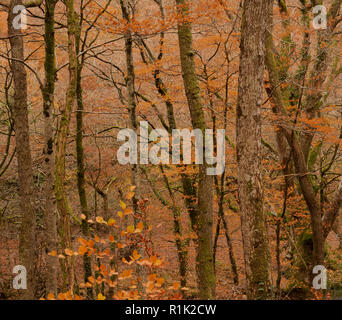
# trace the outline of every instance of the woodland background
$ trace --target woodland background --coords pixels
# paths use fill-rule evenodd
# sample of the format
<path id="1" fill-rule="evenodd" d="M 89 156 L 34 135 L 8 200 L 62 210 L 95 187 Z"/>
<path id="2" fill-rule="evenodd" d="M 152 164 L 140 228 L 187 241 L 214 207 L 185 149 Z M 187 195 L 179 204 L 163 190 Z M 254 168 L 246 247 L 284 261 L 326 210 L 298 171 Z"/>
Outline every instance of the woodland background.
<path id="1" fill-rule="evenodd" d="M 42 0 L 0 0 L 0 299 L 7 299 L 247 299 L 331 299 L 340 296 L 342 273 L 342 220 L 339 216 L 341 205 L 341 124 L 342 86 L 341 41 L 342 1 L 290 0 L 265 1 L 211 0 Z M 139 129 L 139 121 L 148 121 L 151 128 L 226 129 L 226 167 L 223 175 L 212 177 L 205 176 L 206 165 L 119 165 L 116 154 L 121 143 L 116 138 L 119 130 L 125 128 Z M 328 269 L 328 290 L 311 290 L 312 266 L 323 264 Z M 13 266 L 23 264 L 28 271 L 28 290 L 17 291 L 12 288 Z M 328 12 L 328 29 L 313 29 L 313 7 L 324 3 Z M 27 28 L 20 31 L 13 28 L 13 7 L 22 3 L 27 9 Z"/>

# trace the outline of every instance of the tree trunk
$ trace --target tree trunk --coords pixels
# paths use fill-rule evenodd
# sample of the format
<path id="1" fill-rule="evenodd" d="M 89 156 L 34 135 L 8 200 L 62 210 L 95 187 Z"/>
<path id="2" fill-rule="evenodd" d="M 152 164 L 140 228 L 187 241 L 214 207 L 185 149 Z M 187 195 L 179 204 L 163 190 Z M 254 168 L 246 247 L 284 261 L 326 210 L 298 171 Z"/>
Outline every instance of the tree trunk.
<path id="1" fill-rule="evenodd" d="M 198 280 L 199 297 L 202 299 L 213 299 L 215 296 L 215 275 L 213 261 L 213 236 L 212 232 L 213 224 L 213 213 L 212 209 L 213 193 L 213 180 L 212 176 L 207 175 L 207 165 L 204 160 L 204 164 L 199 165 L 198 200 L 198 212 L 197 209 L 193 227 L 196 231 L 198 239 L 196 263 L 196 267 Z M 197 77 L 192 44 L 192 31 L 191 24 L 185 21 L 189 13 L 188 0 L 176 0 L 179 12 L 184 21 L 178 22 L 178 34 L 181 64 L 184 86 L 189 108 L 193 128 L 202 130 L 203 136 L 206 126 L 204 117 L 203 106 L 200 97 L 200 90 Z"/>
<path id="2" fill-rule="evenodd" d="M 56 191 L 57 207 L 60 214 L 60 222 L 59 229 L 61 240 L 62 249 L 72 248 L 70 219 L 72 212 L 72 210 L 68 202 L 65 187 L 65 155 L 71 115 L 72 110 L 75 104 L 76 98 L 77 61 L 76 58 L 76 38 L 77 26 L 74 9 L 74 4 L 73 0 L 66 0 L 65 3 L 67 14 L 68 38 L 69 73 L 69 83 L 66 98 L 65 106 L 61 112 L 62 114 L 58 130 L 56 154 Z M 67 256 L 63 265 L 63 284 L 64 290 L 70 290 L 72 294 L 74 282 L 73 257 Z"/>
<path id="3" fill-rule="evenodd" d="M 129 109 L 130 123 L 131 128 L 137 133 L 138 129 L 138 125 L 136 117 L 135 87 L 135 75 L 133 59 L 133 41 L 132 34 L 128 26 L 128 27 L 124 34 L 125 44 L 126 67 L 127 69 L 126 81 L 127 87 L 127 101 Z M 131 169 L 131 183 L 136 186 L 135 193 L 133 199 L 133 207 L 135 215 L 139 215 L 138 209 L 139 191 L 140 191 L 139 184 L 139 172 L 137 164 L 132 164 Z M 120 3 L 123 17 L 127 24 L 129 24 L 131 21 L 127 0 L 120 0 Z"/>
<path id="4" fill-rule="evenodd" d="M 46 253 L 53 251 L 57 251 L 57 210 L 55 194 L 55 171 L 54 134 L 53 125 L 54 103 L 54 91 L 56 75 L 55 60 L 55 45 L 54 22 L 54 13 L 56 2 L 55 0 L 46 0 L 45 5 L 45 84 L 43 90 L 43 105 L 45 140 L 44 157 L 44 168 L 46 180 L 45 183 L 45 226 L 46 230 L 45 235 L 46 246 L 45 249 Z M 56 257 L 47 255 L 47 268 L 46 289 L 47 293 L 52 293 L 57 294 L 57 286 L 58 264 Z"/>
<path id="5" fill-rule="evenodd" d="M 136 114 L 135 87 L 135 74 L 133 58 L 133 40 L 132 33 L 130 29 L 131 17 L 128 4 L 129 0 L 120 0 L 121 9 L 123 18 L 127 24 L 127 29 L 124 34 L 125 46 L 125 53 L 127 73 L 126 77 L 127 93 L 127 102 L 129 110 L 129 115 L 130 119 L 129 126 L 138 136 L 138 124 Z M 131 185 L 136 187 L 132 200 L 134 215 L 134 226 L 136 227 L 139 220 L 141 218 L 146 228 L 146 216 L 142 216 L 142 212 L 139 208 L 140 192 L 140 173 L 138 164 L 131 164 Z M 136 272 L 139 277 L 143 277 L 143 269 L 140 265 L 136 265 Z M 136 237 L 136 244 L 135 248 L 138 252 L 140 251 L 138 243 L 140 240 Z M 138 289 L 142 290 L 141 282 L 139 282 Z M 137 159 L 140 163 L 140 158 L 138 155 Z"/>
<path id="6" fill-rule="evenodd" d="M 81 57 L 77 57 L 77 70 L 76 91 L 77 102 L 76 123 L 76 147 L 77 169 L 77 182 L 79 198 L 82 212 L 86 218 L 82 220 L 82 233 L 86 238 L 89 237 L 89 226 L 88 224 L 89 214 L 85 184 L 85 167 L 84 160 L 83 137 L 83 112 L 84 108 L 83 104 L 82 77 L 82 71 L 84 63 L 84 55 L 81 55 Z M 86 283 L 92 274 L 91 263 L 91 257 L 87 255 L 83 255 L 84 279 Z M 79 21 L 78 29 L 76 35 L 76 52 L 77 56 L 80 52 L 81 40 L 81 35 L 82 21 Z M 92 288 L 87 288 L 87 292 L 88 298 L 93 298 L 93 292 Z M 81 47 L 83 52 L 85 44 Z M 75 20 L 76 18 L 76 12 L 75 14 Z"/>
<path id="7" fill-rule="evenodd" d="M 36 281 L 35 280 L 35 250 L 36 246 L 35 241 L 35 231 L 36 223 L 34 203 L 34 187 L 32 163 L 29 135 L 29 128 L 27 98 L 27 77 L 25 67 L 22 62 L 24 59 L 24 53 L 23 38 L 21 34 L 21 30 L 16 30 L 13 25 L 13 20 L 16 15 L 12 12 L 15 5 L 21 5 L 21 0 L 12 0 L 9 7 L 8 16 L 8 34 L 11 47 L 11 60 L 10 65 L 13 76 L 14 89 L 13 114 L 16 142 L 16 149 L 18 168 L 18 176 L 20 199 L 20 203 L 22 215 L 21 227 L 19 241 L 19 262 L 27 269 L 27 289 L 21 291 L 21 299 L 33 299 L 35 294 Z"/>
<path id="8" fill-rule="evenodd" d="M 237 138 L 237 167 L 238 187 L 244 252 L 247 282 L 247 298 L 252 299 L 264 299 L 268 298 L 269 282 L 269 254 L 266 223 L 263 208 L 263 193 L 262 170 L 261 118 L 263 91 L 266 20 L 271 0 L 245 0 L 243 9 L 241 43 L 238 102 L 236 132 Z"/>
<path id="9" fill-rule="evenodd" d="M 279 126 L 279 133 L 285 137 L 288 144 L 291 148 L 293 157 L 294 170 L 297 175 L 304 198 L 311 215 L 311 225 L 313 237 L 313 256 L 312 260 L 308 265 L 308 270 L 311 269 L 311 264 L 316 265 L 322 265 L 324 261 L 324 241 L 323 224 L 321 216 L 321 208 L 312 184 L 310 175 L 308 174 L 309 170 L 307 165 L 304 147 L 300 143 L 298 133 L 280 124 Z M 280 83 L 278 69 L 278 65 L 274 53 L 274 45 L 271 30 L 267 30 L 266 47 L 266 66 L 268 71 L 272 95 L 274 102 L 274 112 L 282 117 L 282 120 L 288 125 L 292 125 L 292 123 L 288 116 L 286 109 L 286 100 L 281 91 L 278 84 Z M 268 23 L 271 27 L 272 21 L 272 8 L 269 8 Z"/>

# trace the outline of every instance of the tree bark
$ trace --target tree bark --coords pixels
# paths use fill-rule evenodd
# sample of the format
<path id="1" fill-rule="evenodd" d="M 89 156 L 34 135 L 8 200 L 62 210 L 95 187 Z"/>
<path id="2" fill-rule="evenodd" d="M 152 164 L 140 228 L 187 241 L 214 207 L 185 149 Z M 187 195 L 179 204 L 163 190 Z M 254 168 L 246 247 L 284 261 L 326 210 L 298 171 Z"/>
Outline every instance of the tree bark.
<path id="1" fill-rule="evenodd" d="M 36 223 L 34 201 L 34 187 L 32 163 L 29 134 L 28 108 L 27 101 L 27 76 L 24 64 L 24 51 L 23 38 L 21 34 L 21 30 L 16 30 L 13 25 L 13 20 L 16 15 L 13 12 L 14 6 L 22 4 L 21 0 L 11 0 L 8 12 L 8 33 L 11 49 L 11 60 L 10 65 L 13 76 L 14 89 L 13 114 L 16 142 L 16 149 L 18 168 L 18 176 L 20 200 L 20 204 L 22 215 L 21 227 L 19 239 L 19 262 L 27 269 L 27 289 L 21 291 L 21 299 L 34 299 L 36 284 L 35 275 L 35 260 L 36 262 L 35 251 L 36 246 L 35 239 L 35 231 Z"/>
<path id="2" fill-rule="evenodd" d="M 237 138 L 237 167 L 238 189 L 241 217 L 241 222 L 247 282 L 247 298 L 252 299 L 267 299 L 269 290 L 269 253 L 267 235 L 267 230 L 263 207 L 263 191 L 262 170 L 261 118 L 263 91 L 265 45 L 265 37 L 268 9 L 272 0 L 245 0 L 243 8 L 241 44 L 238 98 L 236 132 Z"/>
<path id="3" fill-rule="evenodd" d="M 133 59 L 133 40 L 132 33 L 129 26 L 127 26 L 127 29 L 124 34 L 125 44 L 126 67 L 127 69 L 126 81 L 127 87 L 127 99 L 129 111 L 131 129 L 133 129 L 136 133 L 138 130 L 138 125 L 136 115 L 135 87 L 135 73 Z M 139 185 L 139 169 L 137 164 L 132 164 L 131 169 L 131 183 L 136 186 L 135 193 L 133 199 L 133 207 L 135 214 L 135 216 L 139 216 L 138 208 L 139 194 L 140 190 Z M 127 0 L 120 0 L 120 3 L 123 17 L 127 24 L 131 23 L 131 19 L 129 11 Z"/>
<path id="4" fill-rule="evenodd" d="M 46 246 L 45 249 L 46 253 L 53 251 L 57 251 L 57 210 L 55 192 L 55 162 L 54 139 L 53 121 L 54 109 L 54 92 L 56 75 L 55 58 L 55 45 L 54 22 L 54 15 L 56 0 L 45 0 L 45 33 L 44 37 L 45 41 L 45 84 L 43 90 L 43 104 L 45 143 L 44 154 L 45 188 L 45 226 L 46 230 L 45 235 Z M 47 262 L 46 289 L 47 293 L 52 293 L 57 294 L 57 286 L 58 264 L 56 257 L 47 255 Z"/>
<path id="5" fill-rule="evenodd" d="M 121 9 L 123 18 L 127 24 L 127 29 L 124 33 L 126 66 L 127 72 L 126 78 L 127 92 L 127 102 L 129 110 L 129 115 L 130 119 L 129 124 L 130 128 L 138 135 L 138 125 L 136 113 L 135 88 L 135 73 L 133 57 L 133 38 L 130 24 L 132 19 L 129 9 L 129 0 L 120 0 Z M 134 215 L 134 226 L 136 226 L 140 218 L 146 228 L 146 218 L 145 213 L 143 214 L 139 208 L 140 194 L 140 174 L 139 165 L 137 164 L 131 164 L 131 185 L 136 187 L 132 200 Z M 144 272 L 143 268 L 139 265 L 136 265 L 136 272 L 139 277 L 143 278 Z M 142 241 L 137 238 L 135 248 L 138 252 L 140 251 L 138 243 Z M 141 282 L 139 282 L 138 289 L 142 290 Z M 141 157 L 137 156 L 138 163 L 139 163 Z"/>
<path id="6" fill-rule="evenodd" d="M 84 64 L 84 54 L 78 57 L 79 53 L 84 50 L 86 44 L 84 41 L 81 47 L 81 39 L 82 19 L 80 19 L 76 34 L 76 44 L 77 64 L 76 95 L 77 101 L 76 124 L 76 147 L 77 169 L 77 181 L 78 191 L 81 209 L 86 218 L 82 220 L 82 226 L 81 224 L 82 233 L 86 238 L 89 237 L 89 226 L 88 224 L 89 214 L 85 183 L 85 166 L 83 142 L 83 115 L 84 107 L 83 103 L 82 78 L 82 72 Z M 91 261 L 91 257 L 87 255 L 83 255 L 84 279 L 86 283 L 92 274 Z M 87 292 L 88 298 L 93 298 L 93 292 L 92 288 L 87 288 Z M 75 12 L 75 20 L 77 14 Z"/>
<path id="7" fill-rule="evenodd" d="M 196 231 L 198 244 L 197 249 L 196 266 L 198 282 L 199 296 L 202 299 L 213 299 L 215 296 L 215 275 L 213 261 L 213 213 L 212 209 L 213 193 L 213 180 L 212 176 L 207 175 L 207 164 L 204 160 L 204 164 L 199 165 L 198 200 L 198 212 L 197 209 L 193 227 Z M 200 129 L 204 137 L 204 132 L 206 127 L 202 102 L 200 96 L 200 90 L 197 77 L 192 44 L 192 31 L 191 24 L 186 21 L 189 11 L 189 2 L 186 0 L 176 0 L 178 11 L 183 20 L 178 23 L 178 34 L 181 64 L 184 86 L 191 118 L 192 125 L 194 129 Z"/>
<path id="8" fill-rule="evenodd" d="M 61 111 L 62 114 L 58 130 L 56 153 L 56 186 L 55 191 L 56 193 L 57 207 L 60 214 L 60 218 L 59 231 L 61 239 L 61 245 L 63 250 L 67 248 L 72 248 L 70 219 L 72 212 L 72 210 L 69 204 L 65 188 L 65 159 L 67 140 L 68 137 L 71 113 L 76 101 L 77 60 L 76 53 L 76 38 L 77 26 L 74 8 L 74 0 L 66 0 L 65 3 L 67 15 L 68 39 L 69 73 L 69 83 L 66 95 L 66 100 L 65 105 Z M 74 282 L 73 257 L 67 256 L 63 265 L 63 289 L 73 292 Z"/>

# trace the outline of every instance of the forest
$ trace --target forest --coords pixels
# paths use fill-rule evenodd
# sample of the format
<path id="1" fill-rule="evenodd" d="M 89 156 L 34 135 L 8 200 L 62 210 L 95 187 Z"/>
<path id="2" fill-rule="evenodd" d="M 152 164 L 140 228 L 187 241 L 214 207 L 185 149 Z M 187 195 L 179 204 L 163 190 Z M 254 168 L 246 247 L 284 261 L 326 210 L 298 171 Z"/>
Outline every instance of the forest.
<path id="1" fill-rule="evenodd" d="M 0 0 L 0 300 L 342 300 L 342 0 Z"/>

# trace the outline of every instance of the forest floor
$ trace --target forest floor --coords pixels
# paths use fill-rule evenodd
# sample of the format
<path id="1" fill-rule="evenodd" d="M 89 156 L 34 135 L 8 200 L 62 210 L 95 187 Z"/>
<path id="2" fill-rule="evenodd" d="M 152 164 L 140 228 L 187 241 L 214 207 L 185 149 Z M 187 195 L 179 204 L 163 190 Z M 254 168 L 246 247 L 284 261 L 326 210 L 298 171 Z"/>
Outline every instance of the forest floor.
<path id="1" fill-rule="evenodd" d="M 229 230 L 234 251 L 234 255 L 238 269 L 239 279 L 239 285 L 234 285 L 233 278 L 226 239 L 222 229 L 221 230 L 217 246 L 216 269 L 216 289 L 217 299 L 223 300 L 238 299 L 246 299 L 244 291 L 245 284 L 243 251 L 242 244 L 242 238 L 240 228 L 240 220 L 238 214 L 231 214 L 225 218 L 229 223 Z M 162 213 L 157 210 L 150 210 L 149 220 L 154 222 L 151 237 L 154 249 L 157 255 L 164 259 L 165 265 L 162 273 L 167 282 L 171 284 L 175 281 L 179 280 L 178 271 L 178 261 L 176 248 L 173 240 L 173 223 L 171 214 L 166 214 Z M 13 275 L 11 272 L 14 265 L 18 264 L 18 245 L 17 232 L 11 231 L 0 232 L 0 299 L 4 299 L 9 295 L 14 298 L 11 286 Z M 196 291 L 195 257 L 196 253 L 193 241 L 190 241 L 188 256 L 188 275 L 187 280 L 188 294 L 190 298 Z M 272 228 L 269 236 L 270 242 L 272 274 L 272 281 L 275 285 L 277 274 L 275 248 L 276 247 L 275 234 Z M 340 251 L 338 239 L 333 232 L 329 235 L 327 243 L 330 251 L 335 252 Z M 281 257 L 282 265 L 282 270 L 290 265 L 288 260 L 284 258 L 287 244 L 282 241 L 281 246 L 283 253 Z M 284 277 L 282 277 L 281 287 L 284 288 L 288 285 L 288 280 Z M 75 267 L 82 269 L 82 264 L 80 260 Z M 82 270 L 79 270 L 78 274 L 82 274 Z M 77 246 L 75 239 L 75 249 Z M 214 226 L 216 229 L 216 220 Z"/>

